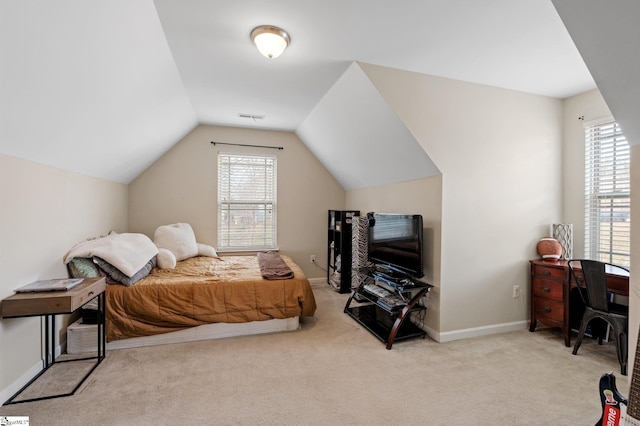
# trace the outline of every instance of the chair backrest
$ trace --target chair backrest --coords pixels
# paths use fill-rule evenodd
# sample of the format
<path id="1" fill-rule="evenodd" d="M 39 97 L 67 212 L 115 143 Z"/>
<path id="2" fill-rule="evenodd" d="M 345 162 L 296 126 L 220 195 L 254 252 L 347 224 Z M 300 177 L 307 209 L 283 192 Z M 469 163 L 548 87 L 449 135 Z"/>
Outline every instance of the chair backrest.
<path id="1" fill-rule="evenodd" d="M 569 260 L 569 266 L 573 277 L 577 280 L 577 276 L 580 275 L 583 277 L 585 285 L 587 298 L 584 300 L 587 305 L 594 309 L 605 312 L 609 312 L 609 306 L 607 290 L 606 277 L 607 272 L 624 275 L 624 271 L 628 273 L 627 269 L 614 264 L 592 260 L 580 259 L 582 260 Z M 579 264 L 580 274 L 576 275 Z"/>

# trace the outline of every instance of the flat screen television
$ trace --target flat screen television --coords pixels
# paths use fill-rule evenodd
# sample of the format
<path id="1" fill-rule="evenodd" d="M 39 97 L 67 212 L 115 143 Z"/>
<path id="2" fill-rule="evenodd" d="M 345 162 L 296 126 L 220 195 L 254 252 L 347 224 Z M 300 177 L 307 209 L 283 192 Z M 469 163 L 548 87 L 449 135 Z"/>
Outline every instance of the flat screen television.
<path id="1" fill-rule="evenodd" d="M 387 268 L 393 273 L 405 274 L 411 277 L 420 278 L 424 276 L 423 263 L 423 223 L 421 215 L 409 214 L 375 213 L 371 212 L 366 215 L 369 221 L 368 242 L 368 260 L 378 267 Z"/>

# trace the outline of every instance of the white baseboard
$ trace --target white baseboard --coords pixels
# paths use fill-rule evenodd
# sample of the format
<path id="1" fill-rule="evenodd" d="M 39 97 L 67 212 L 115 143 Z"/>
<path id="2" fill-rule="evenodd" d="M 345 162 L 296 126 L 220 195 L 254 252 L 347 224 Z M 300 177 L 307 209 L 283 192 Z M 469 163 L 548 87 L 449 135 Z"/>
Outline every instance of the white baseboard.
<path id="1" fill-rule="evenodd" d="M 0 392 L 0 403 L 6 401 L 18 391 L 42 370 L 44 365 L 44 360 L 42 359 L 30 368 L 14 382 Z M 63 342 L 55 346 L 55 360 L 64 352 L 64 346 L 66 346 L 66 342 Z"/>
<path id="2" fill-rule="evenodd" d="M 435 341 L 442 343 L 470 338 L 478 337 L 525 329 L 530 325 L 528 319 L 514 322 L 497 324 L 458 330 L 447 332 L 439 332 L 426 326 L 420 327 L 426 331 L 428 336 Z M 310 278 L 309 281 L 313 288 L 330 286 L 327 282 L 326 278 Z"/>
<path id="3" fill-rule="evenodd" d="M 435 340 L 441 343 L 470 338 L 502 333 L 507 332 L 521 330 L 528 327 L 528 320 L 523 320 L 514 322 L 497 324 L 458 330 L 447 332 L 443 332 L 437 333 L 432 330 L 427 330 L 429 336 Z"/>
<path id="4" fill-rule="evenodd" d="M 55 351 L 55 358 L 53 359 L 57 359 L 60 355 L 66 351 L 66 341 L 56 345 L 54 349 Z M 47 352 L 48 356 L 51 357 L 51 353 L 47 350 L 48 348 L 45 349 L 43 345 L 43 350 Z"/>
<path id="5" fill-rule="evenodd" d="M 0 404 L 6 401 L 10 398 L 17 392 L 42 370 L 43 366 L 42 360 L 38 362 L 30 368 L 21 376 L 14 382 L 0 392 Z"/>

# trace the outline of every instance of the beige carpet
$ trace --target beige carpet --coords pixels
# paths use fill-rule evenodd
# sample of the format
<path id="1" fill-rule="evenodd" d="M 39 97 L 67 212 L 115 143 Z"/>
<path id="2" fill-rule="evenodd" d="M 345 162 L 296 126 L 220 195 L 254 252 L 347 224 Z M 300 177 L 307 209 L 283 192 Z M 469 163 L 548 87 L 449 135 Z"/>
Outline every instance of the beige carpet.
<path id="1" fill-rule="evenodd" d="M 342 312 L 347 297 L 322 286 L 314 288 L 319 307 L 316 317 L 304 319 L 302 331 L 113 351 L 74 396 L 1 407 L 0 415 L 29 416 L 31 425 L 269 425 L 420 425 L 593 425 L 601 414 L 598 392 L 598 379 L 603 372 L 615 371 L 622 394 L 628 394 L 628 378 L 620 376 L 613 342 L 599 347 L 594 340 L 587 340 L 576 357 L 564 346 L 559 331 L 543 330 L 530 333 L 526 330 L 441 344 L 428 339 L 416 339 L 396 343 L 391 351 Z"/>

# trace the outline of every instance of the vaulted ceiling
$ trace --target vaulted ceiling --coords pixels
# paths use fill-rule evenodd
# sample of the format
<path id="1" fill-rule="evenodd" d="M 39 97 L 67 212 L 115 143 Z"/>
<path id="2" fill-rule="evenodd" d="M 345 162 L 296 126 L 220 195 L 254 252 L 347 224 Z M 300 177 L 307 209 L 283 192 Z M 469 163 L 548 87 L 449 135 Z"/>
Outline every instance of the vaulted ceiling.
<path id="1" fill-rule="evenodd" d="M 551 0 L 494 0 L 485 3 L 472 0 L 410 0 L 395 3 L 384 0 L 326 0 L 322 2 L 241 0 L 115 0 L 90 2 L 75 0 L 0 1 L 0 152 L 127 184 L 199 124 L 209 124 L 294 131 L 322 161 L 322 152 L 332 150 L 331 141 L 321 135 L 311 111 L 345 93 L 366 90 L 368 99 L 376 99 L 353 66 L 358 61 L 560 98 L 583 92 L 596 86 Z M 259 55 L 249 39 L 250 30 L 261 23 L 284 27 L 292 37 L 291 45 L 280 58 L 271 61 Z M 356 106 L 375 107 L 408 147 L 413 142 L 399 121 L 377 101 Z M 358 141 L 358 130 L 345 125 L 343 133 Z M 239 113 L 265 116 L 257 120 L 241 118 Z M 557 5 L 574 1 L 554 0 Z M 571 9 L 558 7 L 569 16 Z M 428 157 L 418 160 L 429 165 Z"/>
<path id="2" fill-rule="evenodd" d="M 295 130 L 315 105 L 353 61 L 358 61 L 562 98 L 596 87 L 550 1 L 530 0 L 514 2 L 510 0 L 475 1 L 471 0 L 406 0 L 398 4 L 386 0 L 264 1 L 156 0 L 155 4 L 170 48 L 200 123 L 248 126 Z M 280 58 L 269 60 L 259 55 L 249 38 L 252 28 L 264 24 L 278 25 L 291 35 L 291 45 Z M 239 112 L 266 116 L 257 124 L 239 117 Z"/>
<path id="3" fill-rule="evenodd" d="M 605 2 L 598 0 L 552 0 L 578 48 L 616 120 L 619 122 L 627 140 L 633 145 L 640 144 L 640 27 L 638 23 L 640 16 L 640 3 L 636 0 L 618 0 L 614 2 Z"/>

